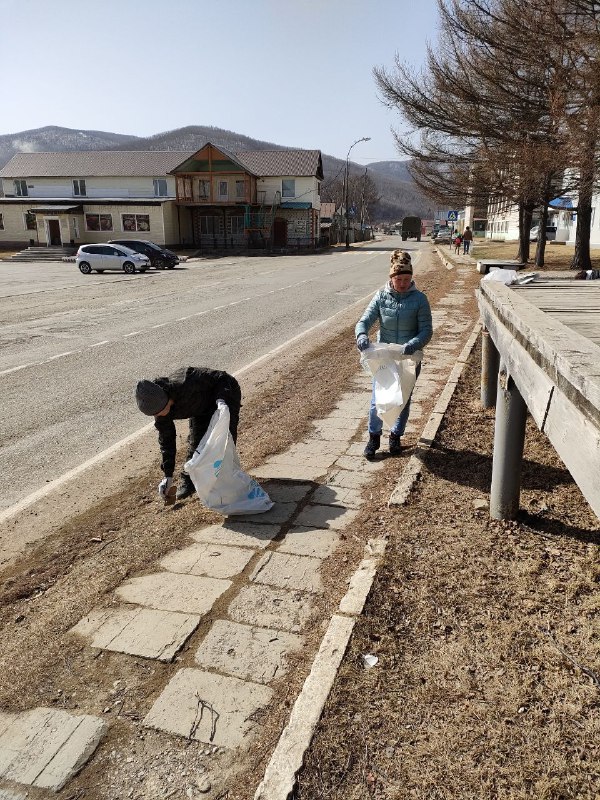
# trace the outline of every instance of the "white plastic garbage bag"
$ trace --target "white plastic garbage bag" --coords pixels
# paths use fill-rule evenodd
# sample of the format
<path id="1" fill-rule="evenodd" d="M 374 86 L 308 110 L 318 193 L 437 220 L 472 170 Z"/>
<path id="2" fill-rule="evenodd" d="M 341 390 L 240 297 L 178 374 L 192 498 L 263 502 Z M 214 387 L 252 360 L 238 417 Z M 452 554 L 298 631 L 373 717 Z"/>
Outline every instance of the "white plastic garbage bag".
<path id="1" fill-rule="evenodd" d="M 516 284 L 518 278 L 516 270 L 497 268 L 491 268 L 487 275 L 481 281 L 494 282 L 499 282 L 508 285 Z"/>
<path id="2" fill-rule="evenodd" d="M 393 425 L 408 401 L 416 381 L 416 369 L 422 358 L 422 350 L 418 350 L 411 356 L 402 354 L 402 345 L 380 343 L 374 343 L 361 353 L 361 362 L 366 371 L 372 375 L 375 385 L 375 400 L 378 416 L 382 418 L 389 427 Z"/>
<path id="3" fill-rule="evenodd" d="M 223 404 L 218 407 L 204 436 L 201 440 L 192 458 L 185 463 L 184 468 L 193 481 L 199 498 L 206 507 L 225 515 L 264 513 L 274 506 L 268 495 L 252 477 L 242 470 L 234 443 L 229 430 L 230 415 L 227 406 Z"/>

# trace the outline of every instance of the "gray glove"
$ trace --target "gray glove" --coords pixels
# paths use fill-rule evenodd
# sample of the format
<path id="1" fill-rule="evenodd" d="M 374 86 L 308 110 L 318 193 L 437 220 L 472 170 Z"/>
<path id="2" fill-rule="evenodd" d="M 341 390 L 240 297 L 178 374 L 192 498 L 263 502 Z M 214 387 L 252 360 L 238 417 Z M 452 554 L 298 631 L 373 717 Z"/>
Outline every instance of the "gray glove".
<path id="1" fill-rule="evenodd" d="M 361 352 L 369 348 L 370 343 L 367 335 L 363 333 L 358 335 L 357 340 L 357 349 Z"/>
<path id="2" fill-rule="evenodd" d="M 160 483 L 158 489 L 159 496 L 164 499 L 169 489 L 173 483 L 173 477 L 164 477 Z"/>
<path id="3" fill-rule="evenodd" d="M 228 407 L 225 401 L 221 399 L 217 399 L 216 404 L 218 409 L 224 408 L 228 408 Z"/>

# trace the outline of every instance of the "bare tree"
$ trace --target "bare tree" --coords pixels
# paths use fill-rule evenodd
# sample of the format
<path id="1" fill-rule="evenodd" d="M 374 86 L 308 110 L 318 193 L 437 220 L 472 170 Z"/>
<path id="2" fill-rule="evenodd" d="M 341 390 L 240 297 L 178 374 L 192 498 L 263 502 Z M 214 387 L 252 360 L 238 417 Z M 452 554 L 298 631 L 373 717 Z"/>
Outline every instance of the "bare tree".
<path id="1" fill-rule="evenodd" d="M 409 129 L 395 134 L 398 150 L 414 159 L 413 175 L 420 188 L 436 199 L 449 198 L 455 204 L 465 197 L 482 202 L 487 194 L 493 200 L 519 205 L 519 259 L 529 259 L 529 234 L 533 212 L 538 207 L 547 218 L 548 203 L 568 190 L 573 190 L 580 177 L 566 168 L 574 163 L 575 150 L 568 114 L 574 103 L 568 98 L 573 80 L 573 28 L 564 12 L 569 0 L 454 0 L 448 3 L 438 0 L 441 23 L 440 43 L 435 51 L 430 47 L 425 69 L 417 73 L 397 58 L 394 72 L 376 68 L 375 78 L 384 102 L 400 111 Z M 539 242 L 535 263 L 543 263 L 544 241 Z M 548 8 L 552 8 L 552 20 L 548 22 Z M 596 128 L 588 124 L 585 129 L 590 132 Z"/>

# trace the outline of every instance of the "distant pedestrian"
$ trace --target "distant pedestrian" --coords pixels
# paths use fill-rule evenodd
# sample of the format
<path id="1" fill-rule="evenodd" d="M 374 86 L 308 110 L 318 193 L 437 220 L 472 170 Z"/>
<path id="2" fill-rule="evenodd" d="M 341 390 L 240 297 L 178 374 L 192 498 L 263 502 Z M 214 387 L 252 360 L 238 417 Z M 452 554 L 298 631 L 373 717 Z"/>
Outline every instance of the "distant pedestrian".
<path id="1" fill-rule="evenodd" d="M 378 342 L 404 345 L 403 353 L 408 356 L 425 347 L 432 337 L 432 317 L 429 302 L 425 294 L 417 290 L 413 278 L 413 271 L 410 254 L 406 251 L 396 250 L 392 253 L 388 283 L 376 293 L 355 327 L 357 347 L 361 352 L 369 348 L 368 332 L 375 323 L 379 323 Z M 365 458 L 372 461 L 380 445 L 383 422 L 377 413 L 375 397 L 375 381 L 374 379 L 368 424 L 369 439 L 364 451 Z M 389 440 L 389 455 L 398 455 L 401 451 L 401 438 L 405 431 L 410 409 L 410 397 L 390 431 Z M 420 364 L 417 368 L 417 376 L 420 369 Z"/>
<path id="2" fill-rule="evenodd" d="M 453 242 L 455 249 L 455 254 L 459 254 L 460 252 L 461 245 L 463 240 L 461 235 L 457 233 L 453 240 Z"/>
<path id="3" fill-rule="evenodd" d="M 463 234 L 463 254 L 469 254 L 470 250 L 471 243 L 473 239 L 473 233 L 469 226 L 466 226 L 465 230 Z"/>
<path id="4" fill-rule="evenodd" d="M 139 410 L 149 416 L 154 416 L 162 458 L 161 467 L 165 476 L 159 485 L 159 495 L 164 498 L 172 485 L 176 454 L 176 435 L 175 420 L 189 419 L 189 431 L 187 457 L 189 461 L 207 429 L 219 402 L 223 402 L 228 406 L 230 415 L 229 427 L 234 443 L 236 442 L 241 400 L 241 391 L 237 380 L 226 372 L 200 367 L 182 367 L 169 376 L 139 381 L 136 386 L 135 397 Z M 196 492 L 192 479 L 182 471 L 177 491 L 176 498 L 181 501 Z"/>

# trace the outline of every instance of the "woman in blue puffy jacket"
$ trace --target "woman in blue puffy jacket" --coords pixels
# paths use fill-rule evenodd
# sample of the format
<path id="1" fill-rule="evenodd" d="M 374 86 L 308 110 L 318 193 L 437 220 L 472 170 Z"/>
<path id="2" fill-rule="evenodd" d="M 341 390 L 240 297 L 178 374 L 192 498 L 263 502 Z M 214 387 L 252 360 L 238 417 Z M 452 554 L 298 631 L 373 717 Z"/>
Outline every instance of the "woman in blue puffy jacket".
<path id="1" fill-rule="evenodd" d="M 428 299 L 424 293 L 416 289 L 410 254 L 405 251 L 395 250 L 391 257 L 390 278 L 389 282 L 375 294 L 356 326 L 355 331 L 358 350 L 363 351 L 369 347 L 368 331 L 378 320 L 379 326 L 378 342 L 399 344 L 404 346 L 403 354 L 412 355 L 415 351 L 423 349 L 431 339 L 433 330 L 431 311 Z M 365 458 L 372 461 L 380 445 L 383 422 L 377 413 L 373 386 L 368 425 L 369 439 L 364 451 Z M 398 455 L 401 450 L 401 438 L 404 433 L 410 410 L 410 398 L 391 429 L 389 439 L 389 455 Z M 420 364 L 417 368 L 417 377 L 420 370 Z"/>

